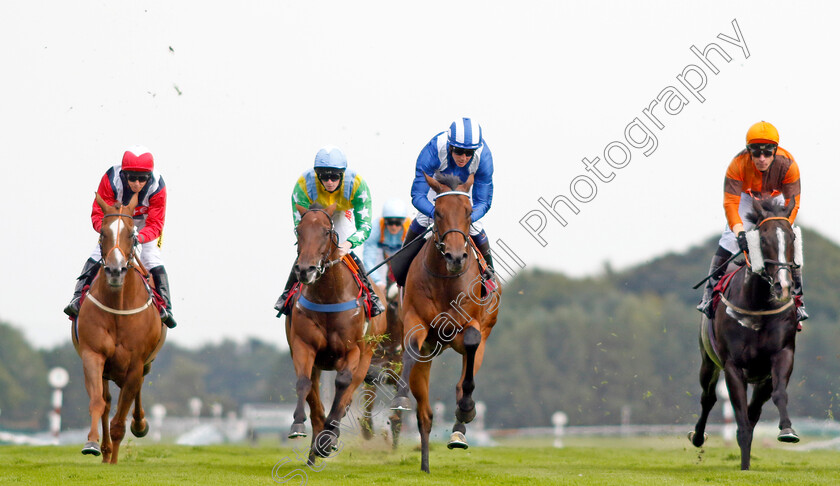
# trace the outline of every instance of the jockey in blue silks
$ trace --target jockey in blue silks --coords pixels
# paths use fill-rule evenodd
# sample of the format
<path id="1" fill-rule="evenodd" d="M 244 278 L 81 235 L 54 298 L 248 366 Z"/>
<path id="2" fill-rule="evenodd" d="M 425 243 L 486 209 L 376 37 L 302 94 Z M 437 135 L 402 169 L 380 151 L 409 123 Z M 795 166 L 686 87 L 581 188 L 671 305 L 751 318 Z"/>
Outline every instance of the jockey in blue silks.
<path id="1" fill-rule="evenodd" d="M 408 244 L 432 224 L 433 220 L 435 192 L 431 189 L 425 179 L 424 174 L 433 176 L 437 170 L 444 174 L 454 174 L 464 183 L 470 174 L 474 174 L 474 182 L 471 188 L 472 209 L 470 234 L 476 246 L 489 266 L 484 278 L 491 280 L 493 276 L 491 252 L 489 240 L 480 220 L 490 208 L 493 194 L 493 160 L 491 151 L 483 138 L 480 124 L 469 118 L 460 118 L 452 122 L 448 130 L 435 135 L 421 151 L 417 159 L 415 177 L 411 190 L 412 202 L 419 213 L 412 222 L 406 235 L 404 244 Z"/>

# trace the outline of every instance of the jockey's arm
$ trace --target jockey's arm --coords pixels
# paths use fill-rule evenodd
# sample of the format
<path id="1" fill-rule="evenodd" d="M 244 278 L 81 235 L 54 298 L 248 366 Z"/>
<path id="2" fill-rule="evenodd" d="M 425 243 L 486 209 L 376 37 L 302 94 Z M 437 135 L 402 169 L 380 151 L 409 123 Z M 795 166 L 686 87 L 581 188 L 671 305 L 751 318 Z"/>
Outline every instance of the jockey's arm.
<path id="1" fill-rule="evenodd" d="M 150 242 L 160 237 L 164 227 L 165 219 L 167 195 L 165 185 L 160 191 L 152 196 L 149 200 L 149 206 L 145 224 L 143 228 L 138 235 L 138 240 L 141 244 Z M 163 183 L 161 178 L 161 185 Z"/>
<path id="2" fill-rule="evenodd" d="M 477 221 L 487 213 L 491 206 L 493 194 L 493 183 L 492 179 L 493 171 L 493 164 L 492 155 L 487 147 L 484 149 L 479 166 L 475 174 L 472 188 L 473 204 L 473 211 L 471 217 L 472 222 Z"/>
<path id="3" fill-rule="evenodd" d="M 305 182 L 302 176 L 296 185 L 294 187 L 291 198 L 291 203 L 294 227 L 296 227 L 300 221 L 301 216 L 297 208 L 298 205 L 308 209 L 311 204 L 309 197 L 306 192 L 305 187 Z"/>
<path id="4" fill-rule="evenodd" d="M 108 205 L 114 205 L 116 201 L 111 183 L 107 172 L 103 176 L 96 191 L 105 201 Z M 91 217 L 93 229 L 98 233 L 101 231 L 102 220 L 104 213 L 94 198 L 92 208 Z"/>
<path id="5" fill-rule="evenodd" d="M 434 205 L 428 198 L 428 194 L 431 189 L 425 179 L 425 173 L 433 177 L 435 172 L 440 166 L 440 162 L 431 147 L 431 145 L 427 145 L 421 152 L 417 159 L 415 173 L 415 177 L 411 189 L 412 204 L 420 213 L 433 219 Z"/>
<path id="6" fill-rule="evenodd" d="M 363 244 L 368 238 L 371 232 L 372 203 L 369 189 L 367 184 L 361 177 L 357 175 L 356 180 L 357 187 L 353 193 L 351 201 L 353 208 L 356 231 L 346 239 L 351 244 L 351 248 L 355 248 Z"/>

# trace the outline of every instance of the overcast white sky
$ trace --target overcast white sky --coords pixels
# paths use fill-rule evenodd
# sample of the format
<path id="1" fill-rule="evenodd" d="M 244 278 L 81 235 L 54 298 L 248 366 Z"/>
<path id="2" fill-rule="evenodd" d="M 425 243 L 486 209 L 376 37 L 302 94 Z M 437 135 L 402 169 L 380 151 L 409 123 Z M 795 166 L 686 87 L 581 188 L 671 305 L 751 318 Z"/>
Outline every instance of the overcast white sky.
<path id="1" fill-rule="evenodd" d="M 472 2 L 432 1 L 410 6 L 402 2 L 198 2 L 144 1 L 122 2 L 5 0 L 0 5 L 0 63 L 0 124 L 3 176 L 0 180 L 0 319 L 22 329 L 33 344 L 47 348 L 69 341 L 69 322 L 61 311 L 72 294 L 74 281 L 97 239 L 88 215 L 100 176 L 133 143 L 150 147 L 169 193 L 164 250 L 179 325 L 167 338 L 184 346 L 255 336 L 285 347 L 282 323 L 272 310 L 294 258 L 290 195 L 293 184 L 323 144 L 342 146 L 352 166 L 370 183 L 376 214 L 389 197 L 408 197 L 417 154 L 426 142 L 459 115 L 477 118 L 495 157 L 495 196 L 484 224 L 492 241 L 501 238 L 531 267 L 549 268 L 577 276 L 600 272 L 605 262 L 621 268 L 691 246 L 723 229 L 722 182 L 727 163 L 743 145 L 747 127 L 762 118 L 778 126 L 782 145 L 793 153 L 801 167 L 803 195 L 799 221 L 838 242 L 836 185 L 840 175 L 836 146 L 840 125 L 837 78 L 837 2 Z M 570 182 L 587 172 L 580 159 L 600 157 L 599 170 L 616 175 L 608 184 L 595 180 L 598 193 L 562 226 L 550 217 L 542 236 L 548 244 L 543 248 L 518 222 L 543 199 L 570 194 Z M 603 149 L 614 140 L 627 144 L 623 130 L 638 116 L 653 131 L 659 145 L 648 157 L 632 146 L 630 163 L 613 170 L 604 161 Z M 658 129 L 642 112 L 669 85 L 689 100 L 675 116 L 654 109 L 665 128 Z M 707 77 L 702 104 L 676 78 L 691 64 L 701 66 Z M 689 49 L 716 42 L 733 60 L 709 56 L 720 72 L 714 75 Z M 731 21 L 737 21 L 750 54 L 716 36 L 736 37 Z"/>

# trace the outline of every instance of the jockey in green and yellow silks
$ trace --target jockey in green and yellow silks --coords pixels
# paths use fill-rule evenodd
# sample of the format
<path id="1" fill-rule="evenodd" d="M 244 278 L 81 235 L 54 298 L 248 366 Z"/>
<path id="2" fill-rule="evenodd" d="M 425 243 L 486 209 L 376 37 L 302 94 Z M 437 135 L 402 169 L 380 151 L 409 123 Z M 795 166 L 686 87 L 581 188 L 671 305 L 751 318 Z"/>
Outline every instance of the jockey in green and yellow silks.
<path id="1" fill-rule="evenodd" d="M 361 270 L 360 276 L 367 287 L 372 289 L 364 273 L 364 267 L 360 259 L 351 251 L 355 248 L 361 246 L 369 236 L 371 231 L 371 200 L 369 188 L 363 178 L 347 167 L 347 160 L 342 151 L 336 147 L 328 146 L 321 149 L 316 155 L 314 167 L 306 171 L 298 180 L 293 190 L 292 199 L 292 210 L 295 227 L 299 223 L 301 216 L 297 209 L 298 205 L 308 209 L 314 202 L 326 207 L 335 204 L 337 208 L 333 214 L 334 229 L 338 235 L 339 253 L 342 257 L 350 253 Z M 274 308 L 284 314 L 290 314 L 291 308 L 286 303 L 289 292 L 297 279 L 292 271 L 285 289 Z M 374 293 L 370 291 L 373 316 L 378 315 L 384 308 Z"/>

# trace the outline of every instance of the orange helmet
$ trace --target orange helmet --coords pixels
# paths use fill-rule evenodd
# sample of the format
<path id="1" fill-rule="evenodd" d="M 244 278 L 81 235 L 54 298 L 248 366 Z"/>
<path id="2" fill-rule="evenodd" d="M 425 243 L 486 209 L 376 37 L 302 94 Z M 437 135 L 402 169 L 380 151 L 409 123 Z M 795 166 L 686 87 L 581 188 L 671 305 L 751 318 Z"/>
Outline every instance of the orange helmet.
<path id="1" fill-rule="evenodd" d="M 771 124 L 764 121 L 760 121 L 749 128 L 746 137 L 746 144 L 761 143 L 772 143 L 778 145 L 779 143 L 779 135 L 777 129 Z"/>

